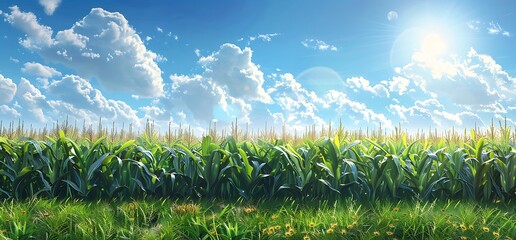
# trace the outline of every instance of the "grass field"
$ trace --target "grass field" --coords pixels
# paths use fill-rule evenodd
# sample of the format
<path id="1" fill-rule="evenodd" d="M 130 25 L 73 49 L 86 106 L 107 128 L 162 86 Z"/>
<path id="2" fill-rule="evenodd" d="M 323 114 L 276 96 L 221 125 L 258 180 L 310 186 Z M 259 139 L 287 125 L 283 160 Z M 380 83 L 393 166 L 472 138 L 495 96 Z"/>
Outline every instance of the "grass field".
<path id="1" fill-rule="evenodd" d="M 66 201 L 34 199 L 27 201 L 3 201 L 0 205 L 1 237 L 13 239 L 201 239 L 338 239 L 512 239 L 516 234 L 515 206 L 502 203 L 484 204 L 457 201 L 441 202 L 404 201 L 400 202 L 380 201 L 359 203 L 350 199 L 342 201 L 313 201 L 301 202 L 292 200 L 278 201 L 262 201 L 254 203 L 238 201 L 230 202 L 215 200 L 188 201 L 154 200 L 150 199 L 134 201 Z"/>

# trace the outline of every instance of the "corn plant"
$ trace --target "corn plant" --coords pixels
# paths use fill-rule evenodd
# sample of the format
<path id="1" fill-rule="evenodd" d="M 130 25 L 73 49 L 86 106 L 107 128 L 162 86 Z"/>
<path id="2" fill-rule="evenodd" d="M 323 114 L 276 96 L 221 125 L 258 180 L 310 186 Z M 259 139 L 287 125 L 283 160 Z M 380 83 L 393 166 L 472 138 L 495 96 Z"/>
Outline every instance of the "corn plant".
<path id="1" fill-rule="evenodd" d="M 417 198 L 422 200 L 445 199 L 474 199 L 478 201 L 513 201 L 516 194 L 516 151 L 509 140 L 509 130 L 501 141 L 487 140 L 472 133 L 469 140 L 459 145 L 442 139 L 436 143 L 416 141 L 409 143 L 405 134 L 398 140 L 387 139 L 383 141 L 368 139 L 363 140 L 341 139 L 339 135 L 314 141 L 307 140 L 301 144 L 295 145 L 282 141 L 237 141 L 231 136 L 218 143 L 208 136 L 200 142 L 184 145 L 180 142 L 161 144 L 149 138 L 141 138 L 118 143 L 100 137 L 93 142 L 89 140 L 73 141 L 61 131 L 57 137 L 48 137 L 45 141 L 26 138 L 11 140 L 0 137 L 0 199 L 28 199 L 37 197 L 75 199 L 143 198 L 147 196 L 170 198 L 268 199 L 272 198 L 321 199 L 335 199 L 349 197 L 368 200 Z"/>

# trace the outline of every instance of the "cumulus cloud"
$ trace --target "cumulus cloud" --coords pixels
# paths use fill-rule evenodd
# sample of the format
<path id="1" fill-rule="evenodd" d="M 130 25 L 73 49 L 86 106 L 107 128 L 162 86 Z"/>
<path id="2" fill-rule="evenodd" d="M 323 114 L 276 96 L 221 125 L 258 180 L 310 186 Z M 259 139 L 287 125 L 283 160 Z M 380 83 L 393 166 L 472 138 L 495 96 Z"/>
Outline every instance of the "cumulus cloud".
<path id="1" fill-rule="evenodd" d="M 60 5 L 61 1 L 62 0 L 39 0 L 40 6 L 41 4 L 44 8 L 45 13 L 48 15 L 52 15 L 59 5 Z"/>
<path id="2" fill-rule="evenodd" d="M 478 114 L 468 111 L 456 111 L 454 112 L 446 111 L 444 105 L 440 103 L 437 99 L 429 99 L 421 101 L 416 101 L 414 105 L 408 107 L 398 104 L 391 104 L 388 108 L 390 112 L 399 118 L 404 128 L 411 130 L 421 129 L 425 129 L 429 127 L 438 127 L 441 129 L 449 129 L 453 127 L 460 127 L 483 126 L 484 124 L 482 120 Z"/>
<path id="3" fill-rule="evenodd" d="M 210 82 L 205 80 L 202 76 L 198 75 L 190 77 L 183 75 L 172 75 L 170 78 L 173 84 L 172 85 L 173 90 L 169 93 L 170 95 L 165 98 L 160 99 L 161 103 L 164 103 L 166 107 L 177 109 L 185 109 L 189 110 L 195 119 L 204 122 L 209 122 L 215 118 L 214 110 L 219 107 L 223 110 L 227 110 L 227 101 L 225 93 L 221 88 Z"/>
<path id="4" fill-rule="evenodd" d="M 315 39 L 305 39 L 305 40 L 301 42 L 304 47 L 317 50 L 324 51 L 328 51 L 326 50 L 333 51 L 338 51 L 338 49 L 336 46 L 328 44 L 321 40 Z"/>
<path id="5" fill-rule="evenodd" d="M 235 45 L 226 43 L 222 45 L 218 51 L 208 56 L 200 58 L 199 62 L 205 70 L 203 77 L 209 79 L 222 88 L 231 96 L 245 100 L 255 100 L 267 103 L 271 102 L 271 98 L 265 91 L 262 86 L 264 82 L 264 74 L 255 63 L 252 62 L 252 52 L 250 48 L 241 49 Z"/>
<path id="6" fill-rule="evenodd" d="M 353 112 L 359 115 L 361 117 L 356 121 L 364 121 L 368 123 L 378 124 L 382 124 L 382 127 L 386 129 L 393 129 L 393 125 L 391 120 L 386 117 L 383 113 L 377 113 L 365 104 L 360 102 L 351 100 L 345 93 L 333 90 L 331 90 L 323 97 L 329 106 L 334 105 L 337 107 L 339 112 Z"/>
<path id="7" fill-rule="evenodd" d="M 168 121 L 172 122 L 173 120 L 170 113 L 164 109 L 156 106 L 143 106 L 145 107 L 140 107 L 139 110 L 144 114 L 144 118 L 146 119 L 150 119 L 158 121 Z"/>
<path id="8" fill-rule="evenodd" d="M 125 102 L 106 98 L 98 89 L 93 88 L 89 82 L 75 75 L 66 75 L 60 79 L 51 81 L 43 92 L 35 86 L 28 80 L 24 78 L 20 80 L 16 94 L 14 98 L 15 102 L 14 107 L 5 106 L 0 111 L 6 112 L 12 115 L 11 117 L 5 115 L 5 118 L 11 120 L 13 115 L 34 123 L 48 123 L 62 120 L 63 116 L 69 116 L 73 119 L 84 121 L 88 124 L 98 122 L 100 116 L 103 120 L 116 122 L 116 125 L 124 123 L 131 124 L 136 127 L 140 125 L 141 120 L 138 116 L 138 112 Z M 3 116 L 1 112 L 0 116 Z"/>
<path id="9" fill-rule="evenodd" d="M 413 62 L 402 68 L 400 73 L 404 78 L 408 79 L 421 89 L 425 93 L 435 98 L 442 98 L 451 100 L 455 104 L 464 106 L 474 110 L 485 109 L 489 106 L 505 101 L 511 101 L 516 98 L 516 79 L 512 77 L 491 57 L 487 55 L 477 53 L 474 49 L 471 49 L 465 58 L 460 58 L 456 57 L 452 58 L 420 57 L 415 52 Z"/>
<path id="10" fill-rule="evenodd" d="M 16 94 L 17 88 L 16 84 L 9 78 L 4 77 L 1 73 L 0 76 L 0 104 L 10 102 Z"/>
<path id="11" fill-rule="evenodd" d="M 23 71 L 21 72 L 34 76 L 44 78 L 51 78 L 57 76 L 61 76 L 61 72 L 57 71 L 56 69 L 34 62 L 27 62 L 21 70 Z"/>
<path id="12" fill-rule="evenodd" d="M 28 79 L 22 78 L 19 83 L 17 91 L 15 97 L 18 103 L 23 107 L 23 111 L 29 113 L 24 115 L 24 119 L 31 119 L 35 120 L 39 122 L 46 122 L 50 121 L 50 117 L 44 113 L 51 109 L 50 105 L 48 104 L 46 96 L 42 94 L 40 90 L 32 84 Z"/>
<path id="13" fill-rule="evenodd" d="M 21 12 L 18 7 L 13 6 L 10 14 L 4 14 L 5 19 L 15 27 L 27 34 L 27 38 L 20 41 L 23 46 L 34 50 L 48 60 L 63 64 L 74 69 L 82 75 L 89 77 L 95 77 L 104 87 L 115 90 L 128 92 L 139 97 L 157 97 L 163 95 L 163 80 L 161 76 L 161 71 L 156 62 L 158 55 L 152 51 L 148 50 L 139 36 L 122 14 L 116 12 L 112 13 L 100 8 L 93 8 L 88 15 L 68 29 L 57 32 L 56 36 L 52 39 L 52 29 L 39 23 L 33 13 Z"/>
<path id="14" fill-rule="evenodd" d="M 383 128 L 392 129 L 393 125 L 391 121 L 383 113 L 379 113 L 369 107 L 364 103 L 353 100 L 344 93 L 336 90 L 330 90 L 319 96 L 314 92 L 304 88 L 290 73 L 279 75 L 274 86 L 269 89 L 271 96 L 280 109 L 274 108 L 267 109 L 267 115 L 274 120 L 274 124 L 284 124 L 288 131 L 304 131 L 306 126 L 313 125 L 327 127 L 327 121 L 334 121 L 340 118 L 348 125 L 350 121 L 355 126 L 363 126 L 368 124 L 377 126 L 381 124 Z M 360 78 L 351 79 L 351 77 L 348 82 L 354 86 L 358 86 L 361 90 L 374 88 Z M 252 114 L 253 118 L 259 115 L 255 113 L 255 106 L 254 105 Z"/>
<path id="15" fill-rule="evenodd" d="M 112 105 L 111 107 L 108 101 L 98 89 L 94 89 L 88 81 L 77 76 L 71 75 L 66 75 L 61 79 L 52 81 L 49 85 L 47 91 L 49 95 L 57 98 L 71 104 L 76 108 L 81 109 L 87 109 L 100 116 L 103 116 L 107 118 L 113 118 L 116 114 Z"/>
<path id="16" fill-rule="evenodd" d="M 75 109 L 83 110 L 87 113 L 92 113 L 107 119 L 117 120 L 119 122 L 133 123 L 138 124 L 140 120 L 137 115 L 137 111 L 133 109 L 127 104 L 125 102 L 109 99 L 104 96 L 103 95 L 100 90 L 96 89 L 86 80 L 78 76 L 72 75 L 66 75 L 61 79 L 52 81 L 49 85 L 47 91 L 49 95 L 64 103 L 68 104 Z"/>
<path id="17" fill-rule="evenodd" d="M 17 110 L 6 105 L 0 105 L 0 118 L 5 119 L 13 120 L 20 117 L 21 115 Z"/>
<path id="18" fill-rule="evenodd" d="M 444 109 L 444 106 L 436 99 L 428 99 L 424 100 L 418 100 L 415 102 L 415 106 L 416 106 L 424 108 L 443 109 Z"/>
<path id="19" fill-rule="evenodd" d="M 313 124 L 325 126 L 325 122 L 319 115 L 319 109 L 325 102 L 313 92 L 310 92 L 302 87 L 300 83 L 296 80 L 292 74 L 287 73 L 279 76 L 279 80 L 274 84 L 273 91 L 275 102 L 282 108 L 281 116 L 287 115 L 280 119 L 289 125 L 298 125 L 302 127 Z M 275 115 L 277 121 L 279 115 Z"/>
<path id="20" fill-rule="evenodd" d="M 347 79 L 346 78 L 346 83 L 353 89 L 357 92 L 357 90 L 361 90 L 369 92 L 375 95 L 376 96 L 385 97 L 389 97 L 389 92 L 385 86 L 381 84 L 377 84 L 373 86 L 371 86 L 369 81 L 366 79 L 362 77 L 352 77 Z"/>
<path id="21" fill-rule="evenodd" d="M 51 28 L 47 26 L 40 25 L 36 17 L 33 13 L 29 12 L 21 12 L 18 6 L 10 6 L 11 13 L 3 13 L 5 20 L 13 26 L 21 30 L 26 34 L 25 39 L 20 39 L 20 44 L 26 48 L 34 50 L 50 48 L 54 43 L 52 36 L 53 32 Z"/>
<path id="22" fill-rule="evenodd" d="M 160 98 L 156 106 L 161 106 L 171 112 L 183 111 L 183 116 L 176 116 L 180 118 L 188 118 L 201 124 L 205 124 L 215 120 L 219 125 L 230 122 L 237 118 L 242 123 L 251 121 L 250 114 L 254 113 L 267 114 L 267 105 L 274 102 L 270 95 L 271 91 L 267 91 L 263 88 L 264 80 L 264 74 L 260 71 L 259 66 L 252 62 L 252 52 L 250 48 L 242 49 L 232 44 L 223 44 L 219 50 L 209 55 L 200 57 L 199 63 L 204 69 L 203 73 L 191 76 L 174 74 L 170 76 L 171 83 L 165 97 Z M 169 115 L 146 108 L 146 115 L 160 115 L 164 117 Z M 253 117 L 253 121 L 260 121 Z M 279 101 L 283 102 L 281 97 Z"/>
<path id="23" fill-rule="evenodd" d="M 216 121 L 228 123 L 237 118 L 242 122 L 249 122 L 249 113 L 252 108 L 245 100 L 231 96 L 220 86 L 216 83 L 200 75 L 191 76 L 181 75 L 171 75 L 170 78 L 172 82 L 171 89 L 164 98 L 160 98 L 159 102 L 168 110 L 179 110 L 183 111 L 183 118 L 187 115 L 194 122 L 205 124 L 212 121 Z"/>
<path id="24" fill-rule="evenodd" d="M 400 95 L 402 95 L 406 92 L 410 82 L 408 79 L 398 76 L 396 76 L 392 78 L 392 80 L 387 82 L 389 89 L 390 92 L 396 92 Z"/>

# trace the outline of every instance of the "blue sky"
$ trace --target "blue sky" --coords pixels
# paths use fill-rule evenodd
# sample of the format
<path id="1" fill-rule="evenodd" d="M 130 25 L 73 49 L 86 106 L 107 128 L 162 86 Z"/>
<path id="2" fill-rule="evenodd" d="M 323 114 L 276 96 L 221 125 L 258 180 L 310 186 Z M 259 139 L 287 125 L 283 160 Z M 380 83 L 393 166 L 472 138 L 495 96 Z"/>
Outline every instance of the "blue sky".
<path id="1" fill-rule="evenodd" d="M 486 125 L 507 117 L 510 125 L 516 122 L 516 41 L 516 4 L 509 1 L 347 1 L 328 0 L 318 1 L 248 1 L 234 0 L 212 1 L 120 1 L 80 1 L 60 0 L 14 1 L 0 1 L 0 47 L 0 120 L 7 121 L 21 119 L 36 126 L 50 125 L 66 116 L 95 125 L 101 116 L 103 121 L 143 126 L 147 118 L 164 128 L 171 122 L 173 126 L 189 125 L 201 133 L 214 121 L 221 129 L 236 118 L 254 128 L 286 125 L 289 130 L 304 130 L 307 125 L 323 126 L 341 119 L 346 128 L 353 129 L 381 126 L 391 130 L 400 123 L 407 129 L 450 128 L 469 128 Z"/>

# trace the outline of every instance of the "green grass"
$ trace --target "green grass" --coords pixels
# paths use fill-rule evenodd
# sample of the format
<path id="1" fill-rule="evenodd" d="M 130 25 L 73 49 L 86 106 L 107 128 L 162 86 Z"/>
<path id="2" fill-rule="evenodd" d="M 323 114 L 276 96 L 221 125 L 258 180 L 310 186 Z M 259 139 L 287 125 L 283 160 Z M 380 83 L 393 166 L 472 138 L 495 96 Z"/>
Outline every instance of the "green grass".
<path id="1" fill-rule="evenodd" d="M 68 201 L 34 199 L 27 201 L 4 200 L 0 204 L 0 223 L 1 237 L 8 239 L 194 239 L 240 239 L 244 238 L 259 239 L 302 239 L 306 237 L 313 239 L 457 239 L 464 237 L 471 239 L 508 239 L 516 237 L 516 206 L 497 203 L 486 205 L 473 202 L 447 201 L 430 202 L 408 201 L 397 202 L 385 201 L 365 202 L 361 203 L 350 199 L 335 202 L 325 201 L 301 202 L 292 200 L 284 201 L 263 201 L 253 204 L 241 201 L 234 202 L 212 201 L 181 201 L 148 199 L 135 201 Z"/>

